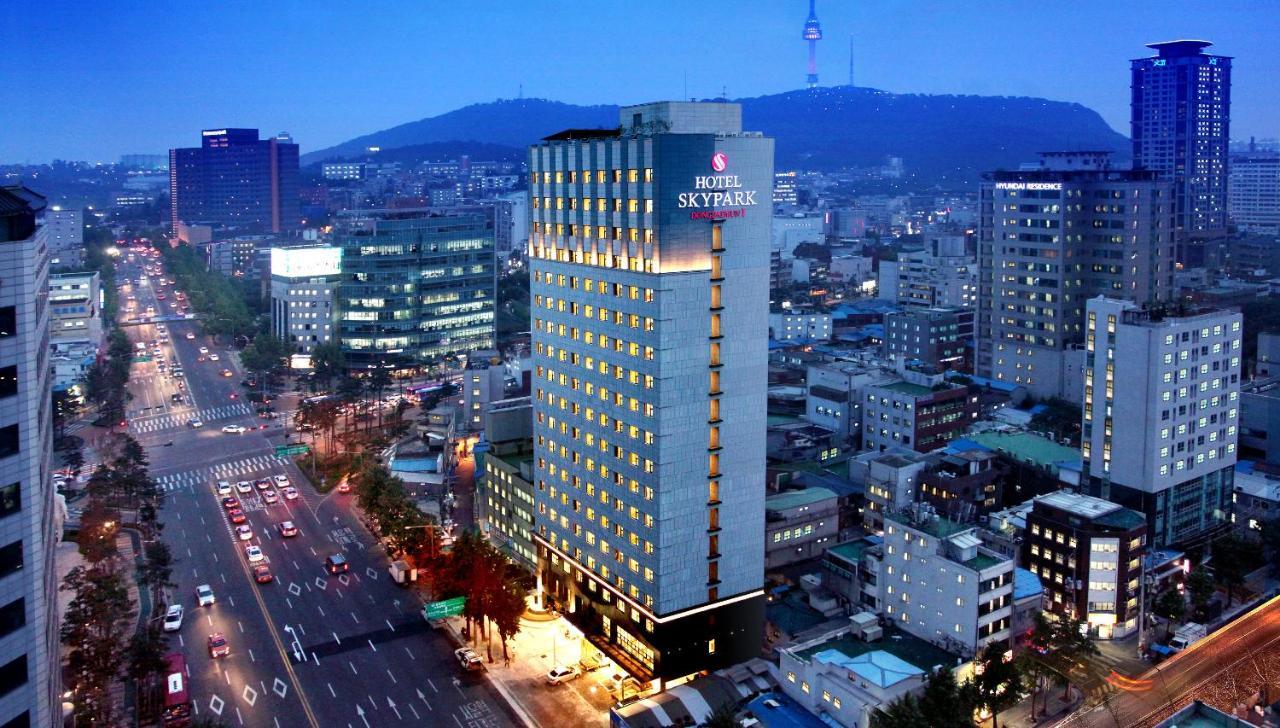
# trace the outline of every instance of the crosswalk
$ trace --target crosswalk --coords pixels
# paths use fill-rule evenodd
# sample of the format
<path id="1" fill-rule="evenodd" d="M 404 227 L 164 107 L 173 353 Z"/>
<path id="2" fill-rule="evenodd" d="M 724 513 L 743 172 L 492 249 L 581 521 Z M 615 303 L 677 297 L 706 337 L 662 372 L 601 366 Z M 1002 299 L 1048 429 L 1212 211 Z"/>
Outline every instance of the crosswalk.
<path id="1" fill-rule="evenodd" d="M 262 476 L 268 472 L 278 472 L 291 461 L 287 458 L 271 455 L 259 455 L 176 473 L 169 473 L 155 477 L 156 483 L 166 492 L 222 480 L 233 482 Z"/>
<path id="2" fill-rule="evenodd" d="M 207 424 L 214 421 L 242 416 L 250 414 L 252 410 L 247 404 L 241 403 L 194 410 L 185 410 L 159 415 L 150 416 L 145 419 L 130 421 L 129 426 L 131 430 L 142 433 L 159 431 L 179 427 L 185 427 L 192 418 L 199 419 Z"/>

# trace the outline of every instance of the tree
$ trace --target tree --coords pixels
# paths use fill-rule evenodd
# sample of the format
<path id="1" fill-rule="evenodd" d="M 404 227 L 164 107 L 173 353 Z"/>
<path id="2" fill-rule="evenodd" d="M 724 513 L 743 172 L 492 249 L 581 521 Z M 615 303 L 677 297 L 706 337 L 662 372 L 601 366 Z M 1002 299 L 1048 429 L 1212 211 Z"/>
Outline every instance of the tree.
<path id="1" fill-rule="evenodd" d="M 1193 570 L 1185 579 L 1185 585 L 1190 598 L 1190 602 L 1194 615 L 1203 615 L 1214 592 L 1214 586 L 1212 578 L 1205 568 L 1202 566 Z"/>
<path id="2" fill-rule="evenodd" d="M 1176 589 L 1169 589 L 1162 593 L 1153 604 L 1153 611 L 1157 614 L 1166 618 L 1172 622 L 1181 621 L 1186 611 L 1186 601 L 1184 595 Z M 1166 636 L 1167 637 L 1172 625 L 1167 625 Z"/>
<path id="3" fill-rule="evenodd" d="M 64 616 L 61 631 L 62 641 L 69 647 L 68 668 L 77 698 L 76 705 L 77 723 L 100 725 L 117 725 L 117 711 L 111 696 L 111 686 L 119 678 L 122 664 L 119 658 L 124 649 L 122 636 L 129 630 L 128 617 L 132 608 L 125 583 L 119 574 L 102 565 L 87 567 L 75 566 L 64 580 L 61 590 L 75 592 Z"/>
<path id="4" fill-rule="evenodd" d="M 919 697 L 918 706 L 925 721 L 923 725 L 943 727 L 954 726 L 972 726 L 972 716 L 976 707 L 974 701 L 976 697 L 967 685 L 958 684 L 953 672 L 946 666 L 931 673 L 926 679 L 924 689 Z"/>
<path id="5" fill-rule="evenodd" d="M 992 714 L 993 728 L 998 728 L 998 714 L 1019 703 L 1023 689 L 1022 675 L 1014 665 L 1004 659 L 1003 649 L 995 645 L 988 645 L 978 657 L 975 676 L 972 681 L 978 707 L 984 707 Z"/>
<path id="6" fill-rule="evenodd" d="M 137 703 L 137 712 L 140 725 L 155 722 L 159 717 L 159 709 L 162 705 L 158 688 L 160 678 L 165 675 L 167 667 L 164 657 L 168 650 L 168 639 L 157 623 L 151 623 L 133 635 L 128 648 L 128 661 L 126 669 L 126 677 L 133 682 Z"/>
<path id="7" fill-rule="evenodd" d="M 738 728 L 735 706 L 731 703 L 725 703 L 714 710 L 707 718 L 704 722 L 700 724 L 701 728 Z"/>
<path id="8" fill-rule="evenodd" d="M 1070 698 L 1070 683 L 1069 676 L 1071 667 L 1086 657 L 1098 655 L 1099 650 L 1089 634 L 1087 625 L 1083 620 L 1063 618 L 1056 623 L 1055 638 L 1056 649 L 1054 655 L 1062 662 L 1058 673 L 1063 677 L 1065 685 L 1063 701 Z"/>
<path id="9" fill-rule="evenodd" d="M 924 716 L 917 698 L 911 693 L 907 693 L 888 704 L 875 710 L 871 716 L 870 724 L 872 728 L 922 728 L 929 725 Z"/>
<path id="10" fill-rule="evenodd" d="M 345 356 L 339 343 L 335 342 L 328 342 L 317 345 L 313 350 L 311 360 L 316 379 L 322 382 L 326 391 L 330 389 L 335 378 L 341 375 L 345 369 Z"/>
<path id="11" fill-rule="evenodd" d="M 1265 559 L 1271 566 L 1273 574 L 1280 575 L 1280 516 L 1266 521 L 1261 524 L 1260 536 Z"/>
<path id="12" fill-rule="evenodd" d="M 1231 606 L 1235 588 L 1244 584 L 1245 577 L 1252 568 L 1257 548 L 1232 533 L 1219 539 L 1213 543 L 1213 557 L 1212 561 L 1217 581 L 1226 588 L 1227 599 L 1226 608 Z"/>

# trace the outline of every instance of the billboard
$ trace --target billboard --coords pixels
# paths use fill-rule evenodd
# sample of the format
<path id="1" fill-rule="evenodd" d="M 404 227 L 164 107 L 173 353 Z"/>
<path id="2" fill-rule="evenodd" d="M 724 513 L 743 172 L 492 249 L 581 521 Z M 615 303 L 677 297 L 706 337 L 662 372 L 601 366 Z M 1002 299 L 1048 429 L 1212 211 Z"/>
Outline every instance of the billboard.
<path id="1" fill-rule="evenodd" d="M 271 275 L 290 278 L 320 277 L 340 274 L 341 264 L 341 247 L 308 247 L 304 248 L 271 248 Z"/>

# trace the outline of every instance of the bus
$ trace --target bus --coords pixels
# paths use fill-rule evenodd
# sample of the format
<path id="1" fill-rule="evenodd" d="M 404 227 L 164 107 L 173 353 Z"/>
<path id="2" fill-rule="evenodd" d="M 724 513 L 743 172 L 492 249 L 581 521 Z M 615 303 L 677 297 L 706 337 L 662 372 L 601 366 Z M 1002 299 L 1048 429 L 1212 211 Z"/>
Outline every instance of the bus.
<path id="1" fill-rule="evenodd" d="M 192 707 L 187 687 L 188 681 L 187 665 L 185 659 L 181 654 L 173 653 L 164 658 L 166 665 L 166 676 L 162 718 L 162 725 L 168 728 L 183 728 L 192 724 Z"/>

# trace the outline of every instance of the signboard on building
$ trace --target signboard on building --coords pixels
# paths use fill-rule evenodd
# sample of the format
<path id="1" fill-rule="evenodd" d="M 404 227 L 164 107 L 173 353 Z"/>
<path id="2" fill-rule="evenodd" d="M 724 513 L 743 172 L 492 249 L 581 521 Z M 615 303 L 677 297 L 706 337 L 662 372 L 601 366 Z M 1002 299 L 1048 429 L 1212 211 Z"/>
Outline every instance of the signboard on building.
<path id="1" fill-rule="evenodd" d="M 318 246 L 301 248 L 271 248 L 271 275 L 289 278 L 301 278 L 330 276 L 339 274 L 341 269 L 341 247 Z"/>

